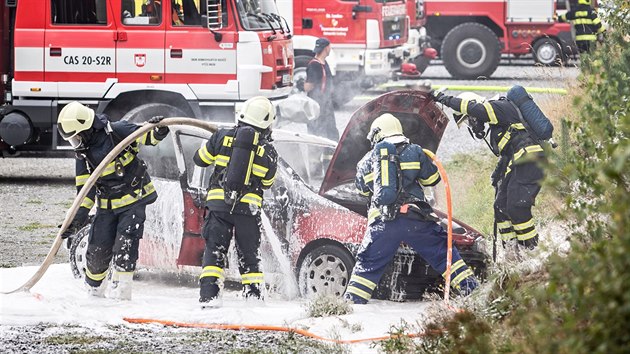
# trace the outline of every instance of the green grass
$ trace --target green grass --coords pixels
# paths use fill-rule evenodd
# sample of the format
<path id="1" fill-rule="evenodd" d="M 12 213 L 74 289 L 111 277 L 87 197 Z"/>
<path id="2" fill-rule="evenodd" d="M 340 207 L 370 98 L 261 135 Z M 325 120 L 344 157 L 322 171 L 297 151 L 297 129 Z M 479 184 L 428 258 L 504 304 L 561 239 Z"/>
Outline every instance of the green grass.
<path id="1" fill-rule="evenodd" d="M 42 204 L 44 203 L 40 200 L 36 199 L 32 199 L 25 202 L 28 204 Z"/>
<path id="2" fill-rule="evenodd" d="M 23 231 L 34 231 L 40 229 L 52 228 L 56 226 L 50 225 L 42 224 L 38 222 L 33 222 L 19 227 L 18 226 L 18 230 Z"/>
<path id="3" fill-rule="evenodd" d="M 51 336 L 44 339 L 47 344 L 54 345 L 78 345 L 83 346 L 96 344 L 106 342 L 111 339 L 106 337 L 100 336 L 90 336 L 83 334 L 61 334 L 63 335 Z"/>

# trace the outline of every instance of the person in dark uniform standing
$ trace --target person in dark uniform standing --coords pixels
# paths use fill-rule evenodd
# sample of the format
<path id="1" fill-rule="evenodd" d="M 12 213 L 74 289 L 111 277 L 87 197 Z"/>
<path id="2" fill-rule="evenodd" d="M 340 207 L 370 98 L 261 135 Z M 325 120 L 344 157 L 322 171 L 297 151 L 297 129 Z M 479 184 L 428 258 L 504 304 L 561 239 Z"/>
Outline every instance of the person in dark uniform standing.
<path id="1" fill-rule="evenodd" d="M 85 280 L 90 296 L 104 297 L 105 286 L 104 281 L 112 264 L 110 297 L 130 301 L 132 290 L 132 279 L 138 257 L 139 241 L 143 234 L 146 206 L 157 200 L 157 192 L 147 172 L 145 163 L 138 157 L 139 145 L 155 145 L 166 137 L 169 132 L 168 127 L 157 127 L 139 138 L 117 156 L 113 162 L 109 163 L 83 201 L 69 228 L 61 236 L 66 239 L 87 224 L 90 210 L 95 204 L 97 209 L 89 235 L 86 259 Z M 72 145 L 76 153 L 76 183 L 77 191 L 81 190 L 93 171 L 118 143 L 137 130 L 141 126 L 125 121 L 110 122 L 105 114 L 97 114 L 91 109 L 78 102 L 71 102 L 62 109 L 58 118 L 58 126 L 61 136 Z M 155 117 L 148 121 L 158 124 L 162 117 Z"/>
<path id="2" fill-rule="evenodd" d="M 195 154 L 193 159 L 195 164 L 202 167 L 214 166 L 210 181 L 206 204 L 206 215 L 202 233 L 206 242 L 200 278 L 200 301 L 202 309 L 222 306 L 221 291 L 223 285 L 227 251 L 234 233 L 239 255 L 239 269 L 242 278 L 243 294 L 246 299 L 264 300 L 264 277 L 260 265 L 259 249 L 261 240 L 261 211 L 263 200 L 263 190 L 271 187 L 274 182 L 277 166 L 277 153 L 271 142 L 271 126 L 275 119 L 275 108 L 267 98 L 259 96 L 247 100 L 237 116 L 238 122 L 236 127 L 219 129 Z"/>
<path id="3" fill-rule="evenodd" d="M 577 0 L 577 4 L 573 1 L 571 1 L 570 10 L 564 14 L 558 16 L 558 22 L 570 22 L 573 24 L 575 31 L 575 40 L 580 53 L 589 52 L 595 41 L 602 38 L 605 30 L 596 12 L 591 6 L 591 0 Z"/>
<path id="4" fill-rule="evenodd" d="M 437 223 L 438 219 L 424 197 L 423 186 L 435 186 L 441 179 L 437 168 L 419 145 L 410 143 L 404 135 L 400 121 L 391 114 L 387 113 L 380 116 L 373 121 L 368 139 L 374 148 L 366 154 L 357 165 L 356 186 L 361 194 L 370 197 L 368 216 L 368 229 L 358 253 L 357 260 L 344 297 L 356 304 L 364 304 L 368 302 L 387 266 L 393 258 L 402 242 L 410 246 L 439 274 L 445 275 L 447 259 L 447 238 L 445 230 Z M 462 295 L 468 295 L 479 285 L 472 271 L 464 262 L 457 249 L 453 246 L 450 285 Z M 387 205 L 378 193 L 386 187 L 388 177 L 401 182 L 392 194 L 394 202 Z M 397 160 L 399 166 L 396 171 L 390 170 L 386 167 L 391 160 Z M 391 145 L 391 150 L 395 152 L 395 157 L 387 154 L 386 144 Z"/>
<path id="5" fill-rule="evenodd" d="M 309 63 L 307 67 L 307 77 L 304 85 L 304 89 L 309 97 L 316 101 L 320 107 L 320 116 L 317 118 L 308 122 L 307 125 L 308 133 L 324 137 L 335 141 L 339 141 L 339 133 L 337 129 L 333 101 L 334 85 L 331 71 L 326 59 L 329 55 L 331 50 L 330 41 L 325 38 L 318 38 L 314 50 L 315 56 Z"/>
<path id="6" fill-rule="evenodd" d="M 491 179 L 496 191 L 494 207 L 495 222 L 504 245 L 512 251 L 510 256 L 518 259 L 522 249 L 531 250 L 538 245 L 539 237 L 532 213 L 532 208 L 539 192 L 544 174 L 540 165 L 545 157 L 543 148 L 526 129 L 519 118 L 518 108 L 505 98 L 490 100 L 471 92 L 465 92 L 455 97 L 438 92 L 434 96 L 437 101 L 453 109 L 456 122 L 460 122 L 468 119 L 471 128 L 477 138 L 485 138 L 485 124 L 489 124 L 490 147 L 499 160 Z"/>

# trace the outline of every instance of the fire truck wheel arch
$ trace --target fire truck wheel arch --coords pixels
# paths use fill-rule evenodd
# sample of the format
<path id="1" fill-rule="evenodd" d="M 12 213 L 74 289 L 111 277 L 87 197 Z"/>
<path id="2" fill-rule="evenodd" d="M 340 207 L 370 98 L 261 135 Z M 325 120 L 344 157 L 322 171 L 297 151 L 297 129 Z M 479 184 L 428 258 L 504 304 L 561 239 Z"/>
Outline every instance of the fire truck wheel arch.
<path id="1" fill-rule="evenodd" d="M 479 77 L 487 77 L 491 76 L 499 65 L 501 54 L 501 46 L 498 38 L 494 32 L 489 28 L 481 24 L 468 22 L 458 25 L 448 32 L 444 39 L 442 44 L 441 53 L 446 69 L 454 78 L 461 79 L 476 79 Z"/>
<path id="2" fill-rule="evenodd" d="M 185 117 L 186 113 L 180 109 L 174 106 L 166 104 L 160 103 L 147 103 L 134 108 L 125 114 L 120 120 L 127 120 L 131 122 L 138 123 L 146 122 L 146 121 L 155 116 L 164 116 L 165 118 L 174 117 Z"/>

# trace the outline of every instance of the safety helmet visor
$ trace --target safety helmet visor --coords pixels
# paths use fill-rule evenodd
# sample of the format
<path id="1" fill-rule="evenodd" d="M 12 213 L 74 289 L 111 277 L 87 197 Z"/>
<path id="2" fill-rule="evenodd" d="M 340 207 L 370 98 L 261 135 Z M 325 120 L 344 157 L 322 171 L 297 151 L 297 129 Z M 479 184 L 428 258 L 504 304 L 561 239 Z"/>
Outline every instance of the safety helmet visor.
<path id="1" fill-rule="evenodd" d="M 81 148 L 83 145 L 83 140 L 79 134 L 78 134 L 66 139 L 71 145 L 74 149 Z"/>

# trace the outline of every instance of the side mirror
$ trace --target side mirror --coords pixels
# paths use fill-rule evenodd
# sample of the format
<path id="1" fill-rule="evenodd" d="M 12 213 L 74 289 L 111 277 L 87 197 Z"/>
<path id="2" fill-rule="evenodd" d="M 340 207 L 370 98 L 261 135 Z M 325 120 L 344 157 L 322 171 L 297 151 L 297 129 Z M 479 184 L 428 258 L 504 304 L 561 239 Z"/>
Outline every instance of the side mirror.
<path id="1" fill-rule="evenodd" d="M 223 28 L 223 9 L 221 4 L 221 0 L 207 0 L 206 15 L 202 15 L 202 22 L 206 24 L 209 31 L 213 33 L 215 41 L 220 42 L 222 39 L 222 34 L 215 31 Z"/>

